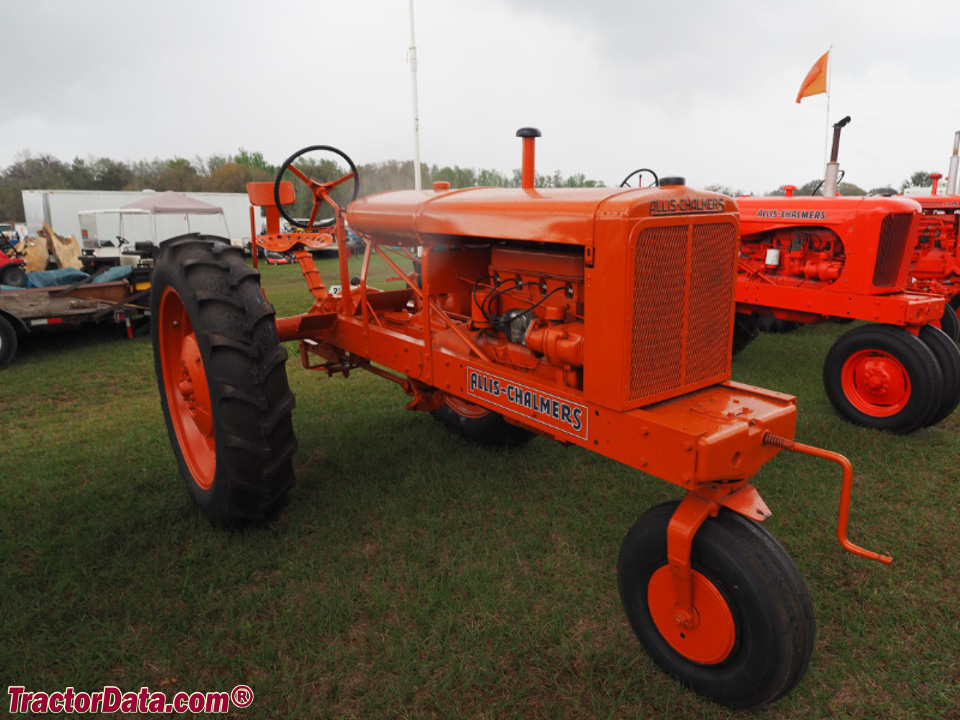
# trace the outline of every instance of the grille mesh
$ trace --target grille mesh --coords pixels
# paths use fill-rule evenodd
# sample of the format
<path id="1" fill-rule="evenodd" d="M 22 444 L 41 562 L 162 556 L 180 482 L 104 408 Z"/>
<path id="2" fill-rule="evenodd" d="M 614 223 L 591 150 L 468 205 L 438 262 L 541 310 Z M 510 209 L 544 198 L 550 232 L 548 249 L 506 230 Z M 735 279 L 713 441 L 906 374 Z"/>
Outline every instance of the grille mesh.
<path id="1" fill-rule="evenodd" d="M 730 224 L 693 226 L 691 271 L 686 370 L 684 382 L 691 383 L 706 379 L 727 371 L 730 364 L 729 331 L 733 309 L 733 297 L 735 282 L 734 248 L 736 243 L 736 232 Z"/>
<path id="2" fill-rule="evenodd" d="M 735 227 L 726 223 L 705 225 L 657 227 L 643 230 L 638 237 L 634 262 L 634 289 L 629 402 L 726 374 L 730 366 L 730 332 L 735 282 L 735 250 L 737 238 Z"/>
<path id="3" fill-rule="evenodd" d="M 630 388 L 630 400 L 673 388 L 681 385 L 686 258 L 687 252 L 688 226 L 678 226 L 649 228 L 639 234 L 636 250 Z"/>
<path id="4" fill-rule="evenodd" d="M 896 284 L 903 262 L 906 245 L 913 216 L 908 213 L 894 213 L 886 216 L 883 220 L 881 226 L 877 257 L 873 279 L 873 286 L 878 287 L 890 287 Z"/>

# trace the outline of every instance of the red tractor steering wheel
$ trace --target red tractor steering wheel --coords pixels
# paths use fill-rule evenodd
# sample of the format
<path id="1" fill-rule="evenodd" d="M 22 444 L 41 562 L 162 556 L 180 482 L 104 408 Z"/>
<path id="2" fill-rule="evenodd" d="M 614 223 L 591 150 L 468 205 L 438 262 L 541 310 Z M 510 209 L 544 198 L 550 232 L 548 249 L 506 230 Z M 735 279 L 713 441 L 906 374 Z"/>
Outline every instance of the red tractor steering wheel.
<path id="1" fill-rule="evenodd" d="M 336 211 L 342 207 L 332 196 L 333 190 L 352 179 L 353 183 L 352 195 L 345 205 L 356 199 L 359 191 L 359 174 L 354 163 L 345 153 L 334 147 L 323 145 L 316 145 L 303 148 L 289 157 L 280 167 L 274 185 L 274 201 L 282 217 L 293 226 L 307 230 L 330 227 L 336 222 L 336 216 L 318 221 L 317 216 L 323 204 L 327 203 Z M 350 172 L 329 182 L 320 182 L 313 180 L 295 166 L 294 162 L 306 154 L 319 151 L 329 152 L 337 155 L 345 161 L 350 168 Z M 280 185 L 287 170 L 309 188 L 313 198 L 313 204 L 308 222 L 291 217 L 280 202 Z"/>

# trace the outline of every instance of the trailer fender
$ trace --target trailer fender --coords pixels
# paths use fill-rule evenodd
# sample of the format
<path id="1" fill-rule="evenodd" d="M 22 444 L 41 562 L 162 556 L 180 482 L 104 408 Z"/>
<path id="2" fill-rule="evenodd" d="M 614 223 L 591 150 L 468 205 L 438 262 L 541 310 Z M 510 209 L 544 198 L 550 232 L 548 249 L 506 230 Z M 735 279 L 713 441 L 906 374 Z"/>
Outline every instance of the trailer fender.
<path id="1" fill-rule="evenodd" d="M 0 317 L 2 317 L 12 325 L 18 334 L 30 334 L 30 325 L 16 315 L 4 309 L 0 309 Z"/>

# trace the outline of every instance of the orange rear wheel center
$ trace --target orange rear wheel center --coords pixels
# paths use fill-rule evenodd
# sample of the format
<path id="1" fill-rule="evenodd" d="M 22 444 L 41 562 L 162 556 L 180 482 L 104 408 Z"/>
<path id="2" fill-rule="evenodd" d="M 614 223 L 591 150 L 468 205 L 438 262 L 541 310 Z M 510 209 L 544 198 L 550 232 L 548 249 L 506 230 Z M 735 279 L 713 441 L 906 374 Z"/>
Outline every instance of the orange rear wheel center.
<path id="1" fill-rule="evenodd" d="M 180 365 L 181 374 L 178 388 L 181 396 L 189 412 L 201 433 L 209 438 L 213 431 L 213 422 L 209 390 L 203 366 L 202 359 L 195 335 L 191 333 L 185 337 L 181 348 Z"/>
<path id="2" fill-rule="evenodd" d="M 841 382 L 844 393 L 853 406 L 860 411 L 875 417 L 890 417 L 902 411 L 909 401 L 911 394 L 911 385 L 909 375 L 901 362 L 894 356 L 878 350 L 863 350 L 851 355 L 844 364 L 841 373 Z"/>

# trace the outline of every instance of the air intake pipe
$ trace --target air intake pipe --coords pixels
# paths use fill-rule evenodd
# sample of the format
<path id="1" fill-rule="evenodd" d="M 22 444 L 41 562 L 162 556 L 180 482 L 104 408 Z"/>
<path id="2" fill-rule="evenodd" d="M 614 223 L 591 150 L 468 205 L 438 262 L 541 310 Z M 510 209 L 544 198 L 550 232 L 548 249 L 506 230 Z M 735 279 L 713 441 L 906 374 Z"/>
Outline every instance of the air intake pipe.
<path id="1" fill-rule="evenodd" d="M 543 134 L 538 129 L 530 127 L 526 127 L 518 130 L 516 136 L 522 138 L 522 168 L 521 187 L 524 189 L 534 189 L 535 185 L 535 139 Z"/>
<path id="2" fill-rule="evenodd" d="M 960 131 L 955 132 L 953 150 L 949 163 L 948 175 L 946 189 L 946 194 L 951 195 L 955 195 L 957 191 L 957 184 L 958 162 L 958 154 L 960 154 Z"/>
<path id="3" fill-rule="evenodd" d="M 827 164 L 824 182 L 823 193 L 824 197 L 835 197 L 837 193 L 839 170 L 838 156 L 840 136 L 842 128 L 851 122 L 851 116 L 846 116 L 838 122 L 833 125 L 834 131 L 830 160 Z"/>

